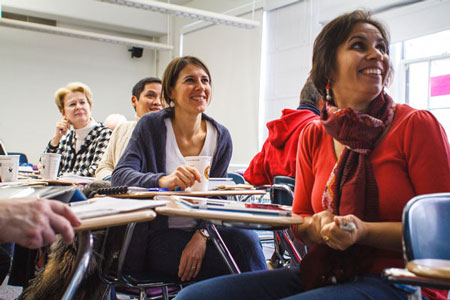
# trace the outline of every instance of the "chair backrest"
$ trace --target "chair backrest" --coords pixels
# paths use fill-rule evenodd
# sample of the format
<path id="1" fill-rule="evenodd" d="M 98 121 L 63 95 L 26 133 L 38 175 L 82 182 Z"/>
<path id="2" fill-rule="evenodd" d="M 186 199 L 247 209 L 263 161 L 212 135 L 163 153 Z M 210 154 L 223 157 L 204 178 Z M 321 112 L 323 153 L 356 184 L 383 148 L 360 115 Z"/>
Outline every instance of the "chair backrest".
<path id="1" fill-rule="evenodd" d="M 19 155 L 19 165 L 27 164 L 28 163 L 28 159 L 26 155 L 27 154 L 16 152 L 8 152 L 8 155 Z"/>
<path id="2" fill-rule="evenodd" d="M 237 173 L 233 172 L 228 172 L 227 175 L 228 178 L 232 178 L 236 185 L 237 184 L 245 184 L 245 180 L 243 176 Z"/>
<path id="3" fill-rule="evenodd" d="M 431 258 L 440 259 L 450 259 L 450 193 L 440 193 L 436 194 L 429 194 L 417 196 L 413 198 L 408 202 L 403 211 L 403 230 L 404 250 L 408 261 L 415 259 Z"/>
<path id="4" fill-rule="evenodd" d="M 275 204 L 288 205 L 292 205 L 293 199 L 293 194 L 295 187 L 295 178 L 286 176 L 275 176 L 274 179 L 273 184 L 271 188 L 271 202 Z"/>

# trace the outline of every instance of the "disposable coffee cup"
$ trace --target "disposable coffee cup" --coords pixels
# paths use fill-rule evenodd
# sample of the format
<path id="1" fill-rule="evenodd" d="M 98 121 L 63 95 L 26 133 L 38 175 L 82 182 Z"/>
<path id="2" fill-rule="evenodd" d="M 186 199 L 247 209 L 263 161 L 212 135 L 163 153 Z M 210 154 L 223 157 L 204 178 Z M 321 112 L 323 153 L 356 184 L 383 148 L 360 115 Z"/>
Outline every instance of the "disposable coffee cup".
<path id="1" fill-rule="evenodd" d="M 211 157 L 209 156 L 187 156 L 189 157 L 185 157 L 186 163 L 189 166 L 196 168 L 199 172 L 201 176 L 201 182 L 196 181 L 192 187 L 191 186 L 191 191 L 206 191 L 208 190 L 209 180 L 209 173 L 211 166 Z"/>
<path id="2" fill-rule="evenodd" d="M 1 181 L 4 182 L 13 182 L 18 180 L 19 155 L 0 155 L 0 171 Z"/>
<path id="3" fill-rule="evenodd" d="M 56 179 L 58 174 L 59 167 L 61 158 L 61 154 L 53 153 L 42 153 L 41 156 L 40 160 L 41 164 L 41 176 L 43 179 L 52 180 Z"/>

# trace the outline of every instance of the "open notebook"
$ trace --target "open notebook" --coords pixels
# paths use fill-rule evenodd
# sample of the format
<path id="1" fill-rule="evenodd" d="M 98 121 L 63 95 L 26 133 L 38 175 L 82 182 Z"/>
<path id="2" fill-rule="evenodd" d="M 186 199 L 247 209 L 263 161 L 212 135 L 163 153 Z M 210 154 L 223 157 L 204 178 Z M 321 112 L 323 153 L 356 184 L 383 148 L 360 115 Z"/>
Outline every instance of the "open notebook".
<path id="1" fill-rule="evenodd" d="M 165 200 L 141 200 L 121 198 L 105 197 L 95 198 L 89 199 L 85 201 L 75 202 L 69 204 L 77 216 L 81 219 L 86 219 L 103 216 L 121 213 L 126 212 L 134 211 L 147 208 L 153 208 L 164 205 L 169 201 Z"/>

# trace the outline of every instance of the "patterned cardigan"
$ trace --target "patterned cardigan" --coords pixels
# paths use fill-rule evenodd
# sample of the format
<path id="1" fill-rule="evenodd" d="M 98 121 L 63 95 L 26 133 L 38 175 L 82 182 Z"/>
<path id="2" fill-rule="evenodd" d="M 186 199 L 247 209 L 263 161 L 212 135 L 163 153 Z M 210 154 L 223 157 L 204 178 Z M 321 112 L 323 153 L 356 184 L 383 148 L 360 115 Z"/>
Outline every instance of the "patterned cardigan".
<path id="1" fill-rule="evenodd" d="M 83 144 L 78 152 L 75 152 L 75 146 L 76 142 L 75 135 L 75 131 L 71 130 L 63 137 L 58 146 L 52 146 L 49 141 L 45 152 L 50 153 L 57 153 L 61 154 L 61 159 L 59 171 L 59 174 L 68 173 L 73 173 L 77 175 L 84 176 L 94 177 L 97 168 L 102 156 L 106 149 L 112 132 L 110 129 L 101 123 L 98 123 L 87 135 Z"/>

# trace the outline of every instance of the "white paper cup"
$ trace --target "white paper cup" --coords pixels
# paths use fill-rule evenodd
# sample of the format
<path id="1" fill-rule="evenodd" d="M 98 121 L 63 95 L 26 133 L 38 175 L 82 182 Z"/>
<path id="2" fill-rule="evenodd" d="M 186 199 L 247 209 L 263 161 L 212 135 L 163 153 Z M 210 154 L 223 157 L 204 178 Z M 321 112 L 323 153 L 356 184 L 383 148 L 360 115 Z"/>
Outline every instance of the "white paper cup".
<path id="1" fill-rule="evenodd" d="M 41 164 L 41 177 L 44 179 L 53 180 L 57 178 L 60 162 L 61 158 L 61 154 L 53 153 L 43 153 L 40 158 Z"/>
<path id="2" fill-rule="evenodd" d="M 199 172 L 201 176 L 201 182 L 195 182 L 195 184 L 191 187 L 191 191 L 206 191 L 208 190 L 209 180 L 209 171 L 211 167 L 211 157 L 209 156 L 187 156 L 186 158 L 185 156 L 186 164 L 189 166 L 196 168 Z"/>
<path id="3" fill-rule="evenodd" d="M 13 182 L 18 180 L 19 155 L 0 155 L 0 175 L 3 183 L 4 182 Z"/>

